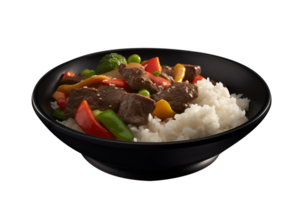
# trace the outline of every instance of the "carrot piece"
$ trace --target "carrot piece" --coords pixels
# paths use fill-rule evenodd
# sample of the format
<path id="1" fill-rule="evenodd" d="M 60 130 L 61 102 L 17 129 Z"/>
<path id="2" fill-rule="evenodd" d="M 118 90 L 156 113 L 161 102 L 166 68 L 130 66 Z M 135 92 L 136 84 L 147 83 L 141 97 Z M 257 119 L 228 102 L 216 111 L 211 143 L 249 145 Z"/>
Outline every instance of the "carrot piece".
<path id="1" fill-rule="evenodd" d="M 59 91 L 55 91 L 53 95 L 52 96 L 56 101 L 61 98 L 62 99 L 66 99 L 66 97 L 65 93 Z"/>

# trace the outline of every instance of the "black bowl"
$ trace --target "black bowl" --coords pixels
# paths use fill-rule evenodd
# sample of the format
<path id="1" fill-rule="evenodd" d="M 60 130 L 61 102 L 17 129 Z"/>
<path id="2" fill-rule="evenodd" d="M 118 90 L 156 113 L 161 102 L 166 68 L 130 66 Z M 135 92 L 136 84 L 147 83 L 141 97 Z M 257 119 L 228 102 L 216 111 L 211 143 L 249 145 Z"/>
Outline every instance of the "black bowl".
<path id="1" fill-rule="evenodd" d="M 195 172 L 207 166 L 215 160 L 219 154 L 240 140 L 255 128 L 264 118 L 270 109 L 271 103 L 271 95 L 268 87 L 264 80 L 255 72 L 243 65 L 228 59 L 212 55 L 201 53 L 181 50 L 142 48 L 134 49 L 122 49 L 112 50 L 95 53 L 80 57 L 60 65 L 50 71 L 41 78 L 34 89 L 32 99 L 32 105 L 37 115 L 50 131 L 62 141 L 75 150 L 81 153 L 94 166 L 106 172 L 117 176 L 134 179 L 145 180 L 156 180 L 177 177 Z M 216 81 L 220 81 L 226 84 L 231 93 L 242 93 L 251 100 L 250 104 L 250 108 L 246 115 L 249 121 L 231 130 L 215 135 L 203 138 L 184 141 L 156 143 L 143 143 L 127 142 L 104 139 L 81 133 L 68 128 L 58 123 L 52 115 L 52 110 L 50 106 L 50 101 L 54 101 L 51 96 L 58 86 L 58 82 L 64 72 L 70 70 L 78 75 L 84 68 L 95 69 L 101 58 L 105 55 L 112 52 L 115 52 L 127 57 L 135 53 L 139 54 L 143 60 L 158 56 L 160 60 L 161 64 L 167 64 L 173 66 L 177 63 L 183 63 L 196 64 L 202 66 L 202 76 L 211 78 Z"/>

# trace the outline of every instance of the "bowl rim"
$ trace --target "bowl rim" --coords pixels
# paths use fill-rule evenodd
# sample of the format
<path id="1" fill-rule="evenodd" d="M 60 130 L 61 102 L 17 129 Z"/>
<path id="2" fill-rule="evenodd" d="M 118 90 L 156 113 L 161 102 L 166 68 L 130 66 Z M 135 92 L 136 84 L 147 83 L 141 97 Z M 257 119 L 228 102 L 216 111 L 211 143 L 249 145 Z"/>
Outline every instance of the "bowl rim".
<path id="1" fill-rule="evenodd" d="M 271 103 L 272 99 L 269 87 L 261 76 L 251 69 L 244 65 L 233 60 L 229 59 L 219 56 L 211 54 L 206 53 L 187 50 L 178 49 L 160 48 L 149 48 L 143 47 L 141 48 L 128 48 L 114 49 L 96 52 L 88 54 L 72 59 L 57 66 L 52 69 L 42 76 L 36 84 L 33 91 L 32 96 L 32 105 L 34 110 L 38 116 L 57 129 L 62 130 L 61 132 L 71 137 L 83 140 L 89 142 L 97 144 L 110 144 L 130 146 L 139 146 L 156 147 L 158 146 L 167 147 L 171 145 L 174 146 L 196 145 L 210 143 L 213 141 L 221 140 L 225 137 L 232 136 L 240 130 L 244 129 L 250 125 L 255 123 L 265 116 L 271 107 Z M 116 140 L 112 140 L 89 135 L 72 129 L 65 126 L 55 120 L 51 119 L 41 108 L 37 101 L 37 91 L 41 82 L 45 79 L 54 71 L 58 68 L 76 60 L 85 57 L 100 53 L 109 53 L 114 52 L 123 51 L 126 50 L 157 50 L 174 51 L 181 52 L 194 53 L 206 55 L 223 59 L 230 62 L 237 64 L 256 76 L 262 83 L 266 92 L 267 98 L 264 104 L 262 109 L 251 119 L 241 125 L 229 130 L 213 135 L 201 138 L 192 139 L 188 140 L 177 141 L 163 142 L 128 142 Z"/>

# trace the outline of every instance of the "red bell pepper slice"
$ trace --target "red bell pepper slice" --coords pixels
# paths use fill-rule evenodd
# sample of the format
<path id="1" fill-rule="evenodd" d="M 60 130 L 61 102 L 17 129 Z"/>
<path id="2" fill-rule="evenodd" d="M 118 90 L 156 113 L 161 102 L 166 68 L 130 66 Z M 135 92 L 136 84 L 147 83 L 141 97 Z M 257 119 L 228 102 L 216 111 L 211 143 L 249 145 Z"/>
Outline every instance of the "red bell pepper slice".
<path id="1" fill-rule="evenodd" d="M 98 87 L 98 88 L 102 86 L 103 85 L 102 81 L 99 86 Z"/>
<path id="2" fill-rule="evenodd" d="M 110 139 L 116 139 L 116 136 L 115 136 L 99 123 L 94 116 L 92 111 L 86 100 L 83 100 L 77 109 L 74 116 L 75 120 L 81 129 L 87 134 L 103 138 Z"/>
<path id="3" fill-rule="evenodd" d="M 65 110 L 65 109 L 67 105 L 66 99 L 60 98 L 57 100 L 57 104 L 61 109 Z"/>
<path id="4" fill-rule="evenodd" d="M 152 73 L 156 71 L 161 72 L 162 70 L 162 68 L 160 64 L 159 59 L 160 58 L 157 57 L 153 58 L 147 61 L 142 63 L 142 67 L 143 66 L 145 67 L 145 71 Z"/>
<path id="5" fill-rule="evenodd" d="M 148 72 L 146 72 L 153 83 L 157 83 L 156 84 L 163 87 L 164 89 L 164 90 L 168 88 L 171 84 L 169 81 L 161 77 L 160 77 Z"/>
<path id="6" fill-rule="evenodd" d="M 103 80 L 102 83 L 104 85 L 108 85 L 112 84 L 116 87 L 126 88 L 131 89 L 129 85 L 126 83 L 124 79 L 112 79 L 108 80 Z"/>
<path id="7" fill-rule="evenodd" d="M 72 71 L 68 70 L 68 72 L 67 70 L 62 78 L 63 79 L 67 77 L 76 77 L 76 76 Z"/>
<path id="8" fill-rule="evenodd" d="M 206 79 L 205 78 L 199 75 L 195 76 L 195 77 L 192 83 L 193 84 L 197 83 L 198 80 Z"/>

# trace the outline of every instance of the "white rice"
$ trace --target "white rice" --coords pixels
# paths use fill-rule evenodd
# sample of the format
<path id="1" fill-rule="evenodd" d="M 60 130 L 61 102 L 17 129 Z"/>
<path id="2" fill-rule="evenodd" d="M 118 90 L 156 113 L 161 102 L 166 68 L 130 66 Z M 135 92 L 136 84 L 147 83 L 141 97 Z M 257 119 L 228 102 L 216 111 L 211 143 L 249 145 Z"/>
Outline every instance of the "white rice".
<path id="1" fill-rule="evenodd" d="M 69 118 L 66 120 L 62 120 L 64 121 L 55 120 L 58 122 L 70 128 L 80 132 L 84 133 L 77 123 L 76 122 L 74 118 Z M 56 101 L 52 101 L 54 102 L 50 102 L 50 105 L 53 110 L 54 110 L 60 107 L 58 106 Z"/>
<path id="2" fill-rule="evenodd" d="M 59 120 L 56 121 L 70 128 L 80 132 L 84 133 L 77 123 L 76 122 L 74 118 L 69 118 L 66 120 L 64 120 L 60 122 Z"/>
<path id="3" fill-rule="evenodd" d="M 192 101 L 191 107 L 186 109 L 184 113 L 175 115 L 174 119 L 170 118 L 162 122 L 160 119 L 149 114 L 147 125 L 137 127 L 130 124 L 128 126 L 135 136 L 133 140 L 135 142 L 162 142 L 186 140 L 204 137 L 216 134 L 236 127 L 244 123 L 248 120 L 245 114 L 249 107 L 250 100 L 246 98 L 241 98 L 242 94 L 230 94 L 227 88 L 223 87 L 223 83 L 218 83 L 214 86 L 208 79 L 203 79 L 195 84 L 198 88 L 198 97 Z M 61 122 L 64 125 L 78 131 L 83 132 L 72 117 Z M 58 107 L 56 102 L 51 102 L 51 106 L 54 110 Z"/>
<path id="4" fill-rule="evenodd" d="M 60 107 L 58 106 L 56 101 L 52 102 L 50 102 L 50 105 L 53 110 L 57 109 L 58 108 Z"/>
<path id="5" fill-rule="evenodd" d="M 170 119 L 166 122 L 162 122 L 156 116 L 154 119 L 150 113 L 148 117 L 148 125 L 137 127 L 129 124 L 129 127 L 136 137 L 134 141 L 141 142 L 162 142 L 186 140 L 204 137 L 216 134 L 236 127 L 244 123 L 248 120 L 245 115 L 245 110 L 248 110 L 250 100 L 246 98 L 242 99 L 240 94 L 238 95 L 234 94 L 230 95 L 228 89 L 224 87 L 222 83 L 217 83 L 215 87 L 208 79 L 203 79 L 195 84 L 198 88 L 198 97 L 192 101 L 191 107 L 185 110 L 184 113 L 175 115 L 175 119 Z"/>

